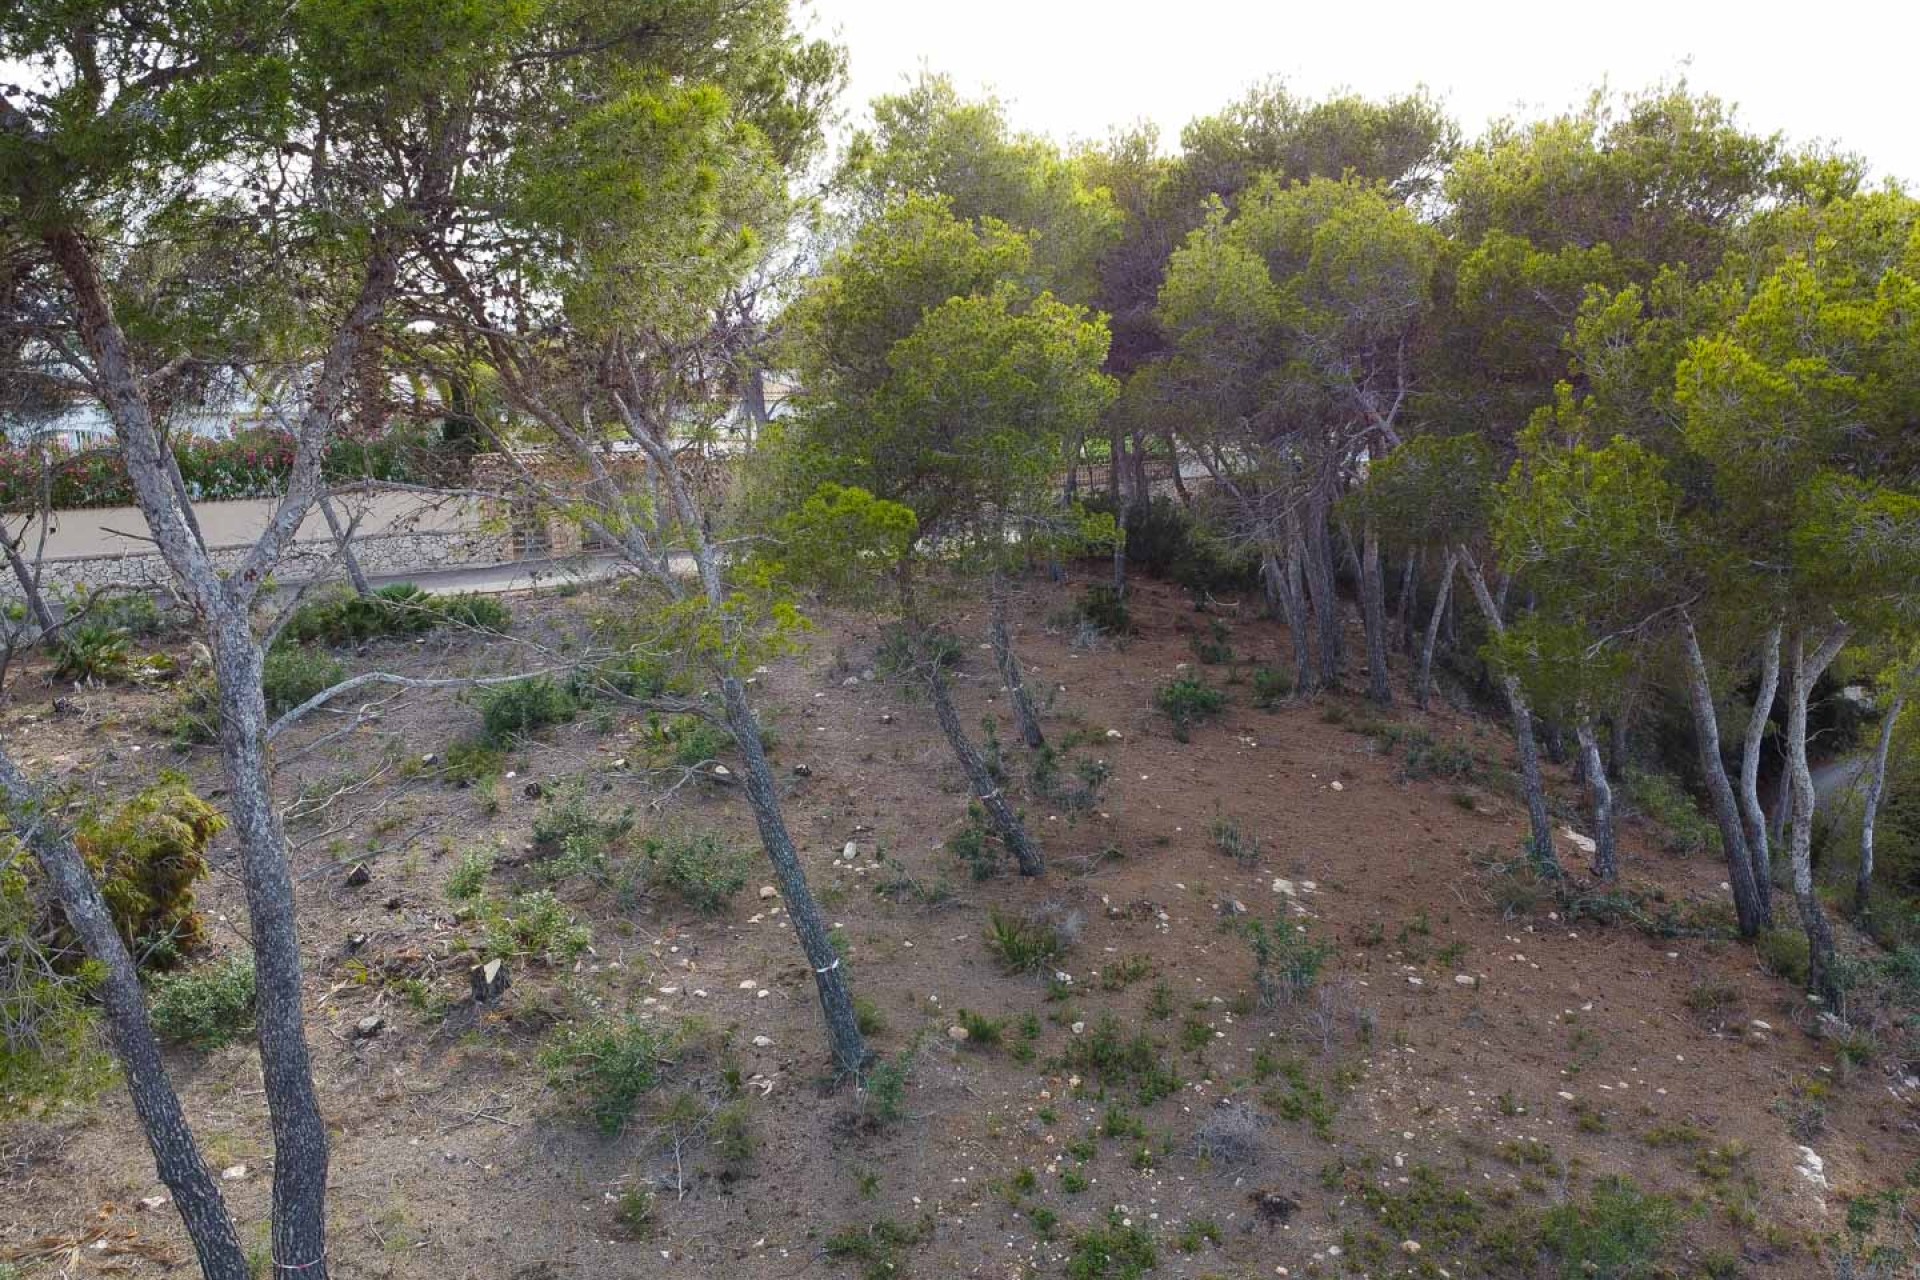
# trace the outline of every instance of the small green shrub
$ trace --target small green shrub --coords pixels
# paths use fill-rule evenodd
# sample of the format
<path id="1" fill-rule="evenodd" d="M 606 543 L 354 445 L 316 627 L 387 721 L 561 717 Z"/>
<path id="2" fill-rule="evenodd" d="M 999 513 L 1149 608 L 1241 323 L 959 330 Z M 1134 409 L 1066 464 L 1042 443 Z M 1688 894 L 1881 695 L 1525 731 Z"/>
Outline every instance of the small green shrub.
<path id="1" fill-rule="evenodd" d="M 1099 804 L 1103 791 L 1113 775 L 1112 766 L 1104 760 L 1083 756 L 1072 759 L 1070 771 L 1062 768 L 1062 750 L 1051 743 L 1045 743 L 1032 753 L 1030 783 L 1033 794 L 1064 811 L 1071 820 L 1092 810 Z"/>
<path id="2" fill-rule="evenodd" d="M 647 1239 L 653 1235 L 656 1226 L 654 1218 L 655 1202 L 653 1191 L 643 1184 L 627 1188 L 621 1193 L 616 1204 L 615 1219 L 625 1232 L 633 1239 Z"/>
<path id="3" fill-rule="evenodd" d="M 1629 774 L 1625 789 L 1627 805 L 1647 817 L 1660 828 L 1662 847 L 1669 853 L 1684 855 L 1719 851 L 1720 835 L 1717 827 L 1703 812 L 1697 802 L 1669 775 L 1637 771 Z"/>
<path id="4" fill-rule="evenodd" d="M 511 611 L 495 597 L 473 593 L 435 596 L 410 583 L 396 583 L 378 589 L 364 597 L 339 589 L 302 603 L 282 628 L 281 639 L 289 647 L 317 644 L 342 645 L 386 637 L 416 636 L 450 624 L 470 629 L 496 631 L 511 625 Z"/>
<path id="5" fill-rule="evenodd" d="M 698 910 L 710 913 L 721 911 L 745 887 L 753 856 L 743 848 L 726 843 L 711 832 L 695 834 L 673 833 L 647 839 L 642 848 L 649 882 L 670 891 Z"/>
<path id="6" fill-rule="evenodd" d="M 1292 674 L 1280 669 L 1262 666 L 1255 669 L 1252 676 L 1253 706 L 1263 710 L 1272 710 L 1279 706 L 1294 693 L 1294 680 Z"/>
<path id="7" fill-rule="evenodd" d="M 1640 1280 L 1663 1273 L 1658 1263 L 1684 1216 L 1679 1206 L 1666 1197 L 1642 1192 L 1628 1179 L 1608 1176 L 1599 1180 L 1585 1201 L 1564 1203 L 1547 1211 L 1541 1219 L 1540 1236 L 1546 1251 L 1558 1262 L 1560 1275 L 1567 1280 Z"/>
<path id="8" fill-rule="evenodd" d="M 1234 662 L 1235 654 L 1231 641 L 1231 631 L 1225 622 L 1218 618 L 1210 618 L 1208 631 L 1204 634 L 1196 633 L 1190 637 L 1190 646 L 1196 658 L 1205 665 L 1226 665 Z"/>
<path id="9" fill-rule="evenodd" d="M 888 1219 L 882 1218 L 865 1227 L 849 1227 L 828 1237 L 821 1246 L 829 1257 L 859 1264 L 862 1280 L 896 1280 L 905 1274 L 906 1257 L 923 1239 L 931 1224 L 924 1222 L 912 1229 Z"/>
<path id="10" fill-rule="evenodd" d="M 166 968 L 204 944 L 204 927 L 195 903 L 195 886 L 207 875 L 206 849 L 227 824 L 225 816 L 194 792 L 186 777 L 170 772 L 104 817 L 89 814 L 74 829 L 75 842 L 102 893 L 117 928 L 137 963 L 145 968 Z M 79 955 L 78 945 L 62 924 L 56 933 L 62 949 Z"/>
<path id="11" fill-rule="evenodd" d="M 1069 1280 L 1137 1280 L 1157 1265 L 1157 1252 L 1151 1237 L 1140 1227 L 1133 1225 L 1117 1210 L 1111 1210 L 1106 1227 L 1081 1233 L 1074 1238 L 1066 1272 Z"/>
<path id="12" fill-rule="evenodd" d="M 1048 922 L 1006 915 L 995 909 L 991 909 L 986 938 L 987 944 L 999 959 L 1002 966 L 1008 973 L 1030 973 L 1051 967 L 1068 948 L 1069 942 L 1058 927 Z"/>
<path id="13" fill-rule="evenodd" d="M 1215 716 L 1223 710 L 1226 700 L 1224 692 L 1208 685 L 1196 677 L 1183 676 L 1156 688 L 1154 705 L 1171 719 L 1176 740 L 1187 743 L 1193 725 L 1199 720 Z"/>
<path id="14" fill-rule="evenodd" d="M 591 929 L 575 922 L 552 892 L 541 890 L 516 896 L 509 905 L 490 900 L 482 905 L 483 934 L 480 950 L 485 959 L 531 958 L 555 966 L 570 963 L 591 945 Z"/>
<path id="15" fill-rule="evenodd" d="M 1259 864 L 1261 854 L 1259 838 L 1243 829 L 1237 820 L 1223 814 L 1215 817 L 1210 825 L 1209 832 L 1216 850 L 1230 857 L 1243 867 L 1253 867 Z"/>
<path id="16" fill-rule="evenodd" d="M 1254 952 L 1256 967 L 1256 985 L 1262 1005 L 1266 1007 L 1294 1003 L 1313 990 L 1326 961 L 1335 953 L 1333 945 L 1315 941 L 1306 925 L 1295 925 L 1283 915 L 1271 922 L 1251 921 L 1245 927 L 1245 933 Z"/>
<path id="17" fill-rule="evenodd" d="M 1140 1106 L 1148 1106 L 1178 1091 L 1181 1082 L 1168 1063 L 1164 1045 L 1142 1033 L 1128 1035 L 1115 1015 L 1104 1015 L 1099 1022 L 1068 1042 L 1064 1058 L 1064 1066 L 1113 1086 L 1131 1086 L 1136 1090 Z"/>
<path id="18" fill-rule="evenodd" d="M 444 781 L 460 787 L 472 786 L 497 778 L 505 769 L 506 755 L 499 747 L 480 737 L 457 739 L 445 749 L 438 767 L 438 776 Z"/>
<path id="19" fill-rule="evenodd" d="M 494 595 L 476 593 L 458 593 L 431 598 L 442 623 L 467 629 L 487 631 L 504 631 L 512 624 L 512 611 Z"/>
<path id="20" fill-rule="evenodd" d="M 446 891 L 449 898 L 456 902 L 470 902 L 478 899 L 484 892 L 486 880 L 494 864 L 494 855 L 491 850 L 475 849 L 468 852 L 462 856 L 449 878 Z"/>
<path id="21" fill-rule="evenodd" d="M 608 1136 L 623 1131 L 641 1100 L 658 1085 L 666 1069 L 677 1059 L 681 1038 L 633 1018 L 602 1017 L 567 1027 L 540 1052 L 539 1061 L 548 1082 L 571 1111 L 586 1118 Z"/>
<path id="22" fill-rule="evenodd" d="M 118 681 L 127 678 L 133 669 L 131 642 L 128 632 L 124 628 L 93 621 L 74 628 L 64 635 L 56 652 L 54 676 L 61 680 L 92 682 Z"/>
<path id="23" fill-rule="evenodd" d="M 905 1117 L 906 1084 L 913 1066 L 914 1050 L 910 1048 L 897 1056 L 879 1060 L 869 1070 L 862 1084 L 861 1100 L 862 1114 L 868 1123 L 876 1127 L 891 1126 Z"/>
<path id="24" fill-rule="evenodd" d="M 343 666 L 323 651 L 306 647 L 275 647 L 263 659 L 262 686 L 269 716 L 278 716 L 302 704 L 317 694 L 341 681 L 345 674 Z"/>
<path id="25" fill-rule="evenodd" d="M 156 975 L 150 989 L 150 1016 L 156 1034 L 164 1040 L 207 1050 L 219 1048 L 247 1034 L 253 1027 L 255 987 L 254 968 L 249 958 L 238 957 L 175 973 Z"/>
<path id="26" fill-rule="evenodd" d="M 975 801 L 969 801 L 966 823 L 948 839 L 947 846 L 968 868 L 974 881 L 984 881 L 999 875 L 1005 866 L 1004 849 L 997 835 L 989 825 L 984 808 Z"/>
<path id="27" fill-rule="evenodd" d="M 1117 638 L 1133 635 L 1134 627 L 1124 595 L 1109 584 L 1096 584 L 1088 587 L 1074 606 L 1074 611 L 1079 620 L 1104 635 Z"/>
<path id="28" fill-rule="evenodd" d="M 1808 939 L 1803 932 L 1789 928 L 1776 928 L 1763 931 L 1754 938 L 1753 946 L 1762 966 L 1775 977 L 1793 984 L 1803 986 L 1810 980 L 1810 959 Z"/>
<path id="29" fill-rule="evenodd" d="M 485 740 L 494 746 L 503 746 L 554 725 L 570 721 L 578 712 L 579 704 L 566 689 L 547 676 L 536 676 L 482 689 L 478 698 Z"/>
<path id="30" fill-rule="evenodd" d="M 993 1048 L 1001 1043 L 1006 1025 L 1006 1019 L 993 1019 L 962 1008 L 957 1015 L 958 1025 L 965 1029 L 967 1035 L 963 1043 L 966 1047 L 985 1049 Z"/>

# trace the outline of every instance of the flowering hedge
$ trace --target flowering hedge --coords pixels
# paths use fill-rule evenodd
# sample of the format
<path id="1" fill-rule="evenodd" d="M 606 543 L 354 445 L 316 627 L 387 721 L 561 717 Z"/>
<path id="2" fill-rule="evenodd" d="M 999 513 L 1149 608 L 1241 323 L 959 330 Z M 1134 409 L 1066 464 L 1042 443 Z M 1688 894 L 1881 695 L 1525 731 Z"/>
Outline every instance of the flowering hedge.
<path id="1" fill-rule="evenodd" d="M 120 448 L 116 444 L 74 451 L 59 447 L 0 447 L 0 509 L 19 510 L 34 507 L 39 495 L 43 466 L 48 467 L 53 509 L 135 505 L 135 495 Z M 175 441 L 174 450 L 190 497 L 205 501 L 271 497 L 283 492 L 294 456 L 294 441 L 289 433 L 255 429 L 221 441 L 196 437 Z M 362 479 L 431 483 L 444 478 L 458 457 L 415 436 L 389 434 L 364 439 L 343 437 L 331 446 L 326 461 L 326 475 L 339 483 Z"/>

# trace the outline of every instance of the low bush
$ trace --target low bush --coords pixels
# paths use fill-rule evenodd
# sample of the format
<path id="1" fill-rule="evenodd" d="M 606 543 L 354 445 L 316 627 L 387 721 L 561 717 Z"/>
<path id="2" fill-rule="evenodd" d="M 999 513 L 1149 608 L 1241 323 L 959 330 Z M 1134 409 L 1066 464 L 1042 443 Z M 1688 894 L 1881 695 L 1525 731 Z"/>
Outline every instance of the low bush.
<path id="1" fill-rule="evenodd" d="M 1253 706 L 1263 710 L 1273 710 L 1293 695 L 1295 686 L 1293 676 L 1284 670 L 1262 666 L 1255 669 L 1252 676 Z"/>
<path id="2" fill-rule="evenodd" d="M 1143 1033 L 1127 1034 L 1116 1016 L 1110 1014 L 1068 1042 L 1064 1058 L 1064 1066 L 1110 1086 L 1135 1088 L 1140 1106 L 1148 1106 L 1178 1091 L 1181 1082 L 1170 1066 L 1165 1046 Z"/>
<path id="3" fill-rule="evenodd" d="M 546 728 L 572 720 L 579 710 L 579 704 L 566 689 L 547 676 L 538 676 L 482 688 L 477 699 L 481 712 L 485 741 L 496 746 L 503 746 Z"/>
<path id="4" fill-rule="evenodd" d="M 569 1110 L 588 1119 L 606 1135 L 617 1135 L 626 1127 L 642 1099 L 656 1087 L 679 1053 L 680 1037 L 630 1016 L 623 1018 L 601 1017 L 565 1028 L 540 1052 L 539 1061 L 550 1087 L 558 1093 Z"/>
<path id="5" fill-rule="evenodd" d="M 1334 953 L 1333 945 L 1316 941 L 1307 926 L 1294 924 L 1283 915 L 1271 922 L 1251 921 L 1245 927 L 1245 934 L 1254 952 L 1256 968 L 1256 985 L 1262 1006 L 1292 1005 L 1312 991 L 1326 962 Z"/>
<path id="6" fill-rule="evenodd" d="M 712 833 L 672 833 L 647 839 L 641 848 L 649 883 L 669 891 L 694 908 L 711 914 L 720 911 L 744 889 L 753 860 L 748 850 L 727 843 Z"/>
<path id="7" fill-rule="evenodd" d="M 186 1044 L 207 1051 L 238 1040 L 252 1029 L 254 1018 L 255 974 L 250 958 L 239 957 L 202 965 L 184 971 L 157 975 L 151 984 L 150 1017 L 156 1034 L 164 1041 Z"/>
<path id="8" fill-rule="evenodd" d="M 71 973 L 58 944 L 48 938 L 45 898 L 30 882 L 19 851 L 0 834 L 0 1119 L 92 1098 L 111 1076 L 111 1065 L 95 1032 L 91 997 L 96 971 L 88 964 Z"/>
<path id="9" fill-rule="evenodd" d="M 1600 1178 L 1585 1201 L 1571 1201 L 1548 1210 L 1540 1220 L 1540 1239 L 1547 1253 L 1556 1261 L 1565 1280 L 1639 1280 L 1667 1273 L 1659 1266 L 1666 1247 L 1685 1217 L 1674 1200 L 1641 1191 L 1629 1180 L 1617 1177 Z"/>
<path id="10" fill-rule="evenodd" d="M 1659 827 L 1662 846 L 1667 852 L 1682 855 L 1720 851 L 1720 835 L 1717 827 L 1703 812 L 1693 797 L 1668 775 L 1635 770 L 1629 774 L 1624 790 L 1628 809 L 1647 818 Z"/>
<path id="11" fill-rule="evenodd" d="M 95 622 L 79 626 L 65 633 L 56 651 L 54 677 L 63 681 L 104 682 L 126 679 L 134 669 L 130 636 L 124 628 Z"/>
<path id="12" fill-rule="evenodd" d="M 275 647 L 266 656 L 263 663 L 262 684 L 269 716 L 280 716 L 345 678 L 344 667 L 323 651 L 308 647 Z"/>
<path id="13" fill-rule="evenodd" d="M 1108 637 L 1121 638 L 1134 634 L 1134 627 L 1124 594 L 1108 584 L 1095 584 L 1088 587 L 1074 606 L 1074 612 L 1079 621 Z"/>
<path id="14" fill-rule="evenodd" d="M 1159 1258 L 1152 1238 L 1117 1209 L 1110 1211 L 1104 1227 L 1075 1235 L 1068 1259 L 1066 1273 L 1069 1280 L 1137 1280 L 1156 1267 Z"/>
<path id="15" fill-rule="evenodd" d="M 552 892 L 543 890 L 518 895 L 509 904 L 491 900 L 483 903 L 481 953 L 485 959 L 529 958 L 555 966 L 567 964 L 583 953 L 591 943 L 591 929 L 576 923 Z"/>
<path id="16" fill-rule="evenodd" d="M 1236 819 L 1223 815 L 1217 815 L 1210 824 L 1209 833 L 1216 850 L 1230 857 L 1237 863 L 1246 867 L 1258 866 L 1261 855 L 1259 837 L 1245 831 Z"/>
<path id="17" fill-rule="evenodd" d="M 1172 724 L 1175 738 L 1182 743 L 1189 741 L 1192 726 L 1199 720 L 1215 716 L 1223 710 L 1226 700 L 1225 693 L 1192 676 L 1182 676 L 1157 688 L 1155 692 L 1155 706 L 1168 716 Z"/>
<path id="18" fill-rule="evenodd" d="M 1049 967 L 1069 949 L 1070 941 L 1059 927 L 1049 922 L 1005 915 L 996 909 L 991 909 L 986 941 L 1008 973 L 1032 973 Z"/>
<path id="19" fill-rule="evenodd" d="M 384 637 L 418 636 L 448 624 L 474 630 L 501 631 L 511 623 L 511 611 L 494 596 L 471 593 L 436 596 L 410 583 L 394 583 L 364 596 L 337 590 L 300 604 L 283 628 L 279 639 L 289 646 L 308 644 L 351 644 Z"/>
<path id="20" fill-rule="evenodd" d="M 195 793 L 184 776 L 165 772 L 159 780 L 107 815 L 88 815 L 75 826 L 74 839 L 135 961 L 144 968 L 167 968 L 204 944 L 204 927 L 195 902 L 195 887 L 208 873 L 206 849 L 227 824 L 224 815 Z M 61 927 L 57 934 L 66 948 L 78 955 L 78 946 Z"/>

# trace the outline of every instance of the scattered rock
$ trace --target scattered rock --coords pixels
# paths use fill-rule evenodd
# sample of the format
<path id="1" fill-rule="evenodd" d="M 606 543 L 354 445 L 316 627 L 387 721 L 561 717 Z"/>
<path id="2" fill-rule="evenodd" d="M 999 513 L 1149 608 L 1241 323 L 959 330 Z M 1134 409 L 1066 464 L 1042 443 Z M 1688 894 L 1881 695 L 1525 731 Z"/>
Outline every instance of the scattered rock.
<path id="1" fill-rule="evenodd" d="M 1292 881 L 1284 878 L 1275 878 L 1271 884 L 1272 892 L 1290 897 L 1297 896 L 1295 885 Z"/>
<path id="2" fill-rule="evenodd" d="M 141 1198 L 138 1203 L 142 1209 L 150 1211 L 157 1210 L 169 1203 L 169 1197 L 163 1193 Z"/>
<path id="3" fill-rule="evenodd" d="M 1109 729 L 1105 731 L 1108 739 L 1118 740 L 1123 738 L 1122 732 L 1116 729 Z"/>
<path id="4" fill-rule="evenodd" d="M 243 1164 L 237 1164 L 223 1169 L 221 1176 L 222 1180 L 229 1181 L 237 1181 L 245 1179 L 248 1175 L 248 1167 Z"/>
<path id="5" fill-rule="evenodd" d="M 851 862 L 857 858 L 858 850 L 858 845 L 856 841 L 848 840 L 845 843 L 841 852 L 841 857 L 846 860 Z"/>
<path id="6" fill-rule="evenodd" d="M 385 1026 L 384 1017 L 378 1014 L 371 1014 L 360 1019 L 356 1022 L 353 1033 L 355 1038 L 368 1039 L 379 1035 Z"/>
<path id="7" fill-rule="evenodd" d="M 956 1043 L 965 1042 L 969 1037 L 968 1029 L 964 1026 L 959 1024 L 953 1024 L 947 1030 L 948 1038 Z"/>
<path id="8" fill-rule="evenodd" d="M 510 977 L 503 961 L 495 959 L 470 968 L 469 976 L 474 1002 L 478 1004 L 488 1004 L 498 999 L 510 986 Z"/>
<path id="9" fill-rule="evenodd" d="M 349 953 L 357 952 L 365 946 L 368 941 L 368 935 L 363 932 L 357 932 L 349 936 L 346 946 Z"/>
<path id="10" fill-rule="evenodd" d="M 1829 1184 L 1824 1172 L 1824 1160 L 1809 1147 L 1802 1146 L 1798 1148 L 1800 1158 L 1795 1171 L 1817 1188 L 1824 1190 Z"/>
<path id="11" fill-rule="evenodd" d="M 811 777 L 813 771 L 809 765 L 803 763 L 794 765 L 792 771 L 794 776 L 799 777 Z"/>
<path id="12" fill-rule="evenodd" d="M 1330 788 L 1334 791 L 1338 792 L 1344 790 L 1343 783 L 1337 779 L 1330 782 Z"/>
<path id="13" fill-rule="evenodd" d="M 362 861 L 353 865 L 348 872 L 345 879 L 346 886 L 355 888 L 367 885 L 373 876 L 368 865 Z"/>
<path id="14" fill-rule="evenodd" d="M 712 769 L 712 773 L 714 777 L 722 779 L 727 779 L 731 777 L 731 771 L 723 764 L 715 764 Z"/>
<path id="15" fill-rule="evenodd" d="M 1418 1241 L 1411 1239 L 1406 1239 L 1401 1242 L 1400 1247 L 1401 1251 L 1409 1255 L 1415 1255 L 1421 1252 L 1422 1247 Z"/>
<path id="16" fill-rule="evenodd" d="M 762 885 L 758 891 L 758 898 L 764 901 L 773 900 L 778 897 L 778 891 L 773 885 Z"/>
<path id="17" fill-rule="evenodd" d="M 1578 850 L 1585 855 L 1592 856 L 1597 852 L 1597 844 L 1594 839 L 1574 831 L 1570 826 L 1562 826 L 1561 833 L 1564 838 Z"/>
<path id="18" fill-rule="evenodd" d="M 772 1038 L 765 1035 L 756 1035 L 752 1040 L 752 1045 L 757 1048 L 768 1048 L 774 1045 Z"/>
<path id="19" fill-rule="evenodd" d="M 438 764 L 440 759 L 439 754 L 432 752 L 426 752 L 420 758 L 420 763 L 424 766 L 432 766 Z"/>
<path id="20" fill-rule="evenodd" d="M 1477 981 L 1471 974 L 1455 974 L 1454 980 L 1457 985 L 1467 987 L 1471 987 L 1477 985 Z"/>
<path id="21" fill-rule="evenodd" d="M 528 781 L 523 788 L 523 795 L 529 799 L 540 799 L 544 794 L 544 789 L 541 783 L 537 781 Z"/>
<path id="22" fill-rule="evenodd" d="M 1243 916 L 1249 913 L 1249 909 L 1246 904 L 1238 899 L 1229 899 L 1221 904 L 1220 910 L 1223 915 L 1231 917 Z"/>
<path id="23" fill-rule="evenodd" d="M 881 724 L 888 725 L 894 723 L 895 718 L 892 713 L 883 713 L 879 718 Z"/>

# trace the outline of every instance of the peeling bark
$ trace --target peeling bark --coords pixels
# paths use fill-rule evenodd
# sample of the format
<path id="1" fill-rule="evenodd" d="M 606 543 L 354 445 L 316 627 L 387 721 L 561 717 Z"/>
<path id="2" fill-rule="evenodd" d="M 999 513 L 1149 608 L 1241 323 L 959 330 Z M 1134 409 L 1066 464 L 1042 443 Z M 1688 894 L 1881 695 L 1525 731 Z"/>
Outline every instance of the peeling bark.
<path id="1" fill-rule="evenodd" d="M 1770 919 L 1772 912 L 1772 882 L 1771 855 L 1765 814 L 1759 799 L 1758 778 L 1761 750 L 1767 725 L 1778 688 L 1782 627 L 1775 623 L 1763 643 L 1761 680 L 1746 730 L 1743 747 L 1739 798 L 1745 823 L 1753 878 L 1763 914 Z"/>
<path id="2" fill-rule="evenodd" d="M 1691 618 L 1684 618 L 1683 633 L 1690 707 L 1694 719 L 1699 759 L 1722 840 L 1740 936 L 1753 937 L 1770 923 L 1770 911 L 1756 884 L 1738 806 L 1725 769 L 1708 668 Z"/>
<path id="3" fill-rule="evenodd" d="M 1455 549 L 1447 548 L 1433 609 L 1429 619 L 1422 648 L 1415 693 L 1416 704 L 1422 711 L 1427 709 L 1430 695 L 1432 666 L 1443 621 L 1448 611 L 1452 584 L 1460 558 Z"/>
<path id="4" fill-rule="evenodd" d="M 1618 875 L 1613 795 L 1591 720 L 1583 718 L 1576 731 L 1581 751 L 1586 784 L 1592 799 L 1595 851 L 1593 868 L 1595 873 L 1602 881 L 1612 882 Z"/>
<path id="5" fill-rule="evenodd" d="M 1870 765 L 1863 807 L 1859 864 L 1856 875 L 1854 905 L 1855 915 L 1864 915 L 1870 907 L 1872 877 L 1874 870 L 1874 847 L 1877 813 L 1884 791 L 1888 758 L 1895 730 L 1906 704 L 1906 694 L 1897 694 L 1885 713 L 1877 746 Z"/>
<path id="6" fill-rule="evenodd" d="M 1809 991 L 1833 1008 L 1840 994 L 1833 969 L 1834 940 L 1813 883 L 1811 858 L 1812 822 L 1817 801 L 1807 754 L 1808 705 L 1813 687 L 1844 643 L 1850 630 L 1842 623 L 1834 627 L 1812 655 L 1806 651 L 1806 637 L 1796 630 L 1790 642 L 1791 664 L 1787 738 L 1795 807 L 1790 830 L 1790 856 L 1793 887 L 1803 928 L 1809 941 Z"/>

